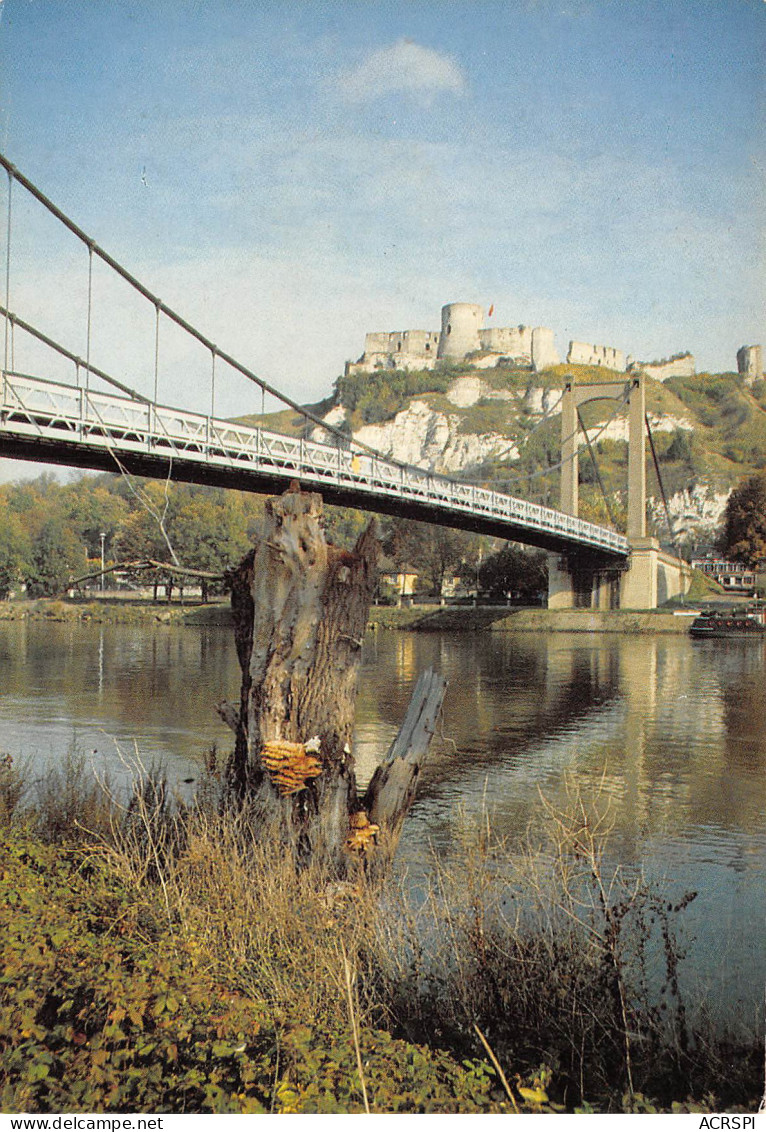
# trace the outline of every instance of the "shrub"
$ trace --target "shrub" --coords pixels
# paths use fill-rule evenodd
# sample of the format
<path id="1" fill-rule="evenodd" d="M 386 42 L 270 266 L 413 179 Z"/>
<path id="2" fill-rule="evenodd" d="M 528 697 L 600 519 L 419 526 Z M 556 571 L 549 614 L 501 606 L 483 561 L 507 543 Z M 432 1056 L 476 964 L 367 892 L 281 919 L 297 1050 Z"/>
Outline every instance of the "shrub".
<path id="1" fill-rule="evenodd" d="M 0 830 L 0 929 L 4 943 L 0 982 L 0 1103 L 4 1111 L 270 1112 L 532 1112 L 603 1108 L 651 1112 L 659 1101 L 678 1110 L 699 1110 L 687 1092 L 712 1108 L 757 1102 L 762 1054 L 757 1040 L 734 1042 L 689 1018 L 681 991 L 674 923 L 694 894 L 671 897 L 646 885 L 640 875 L 606 866 L 608 814 L 573 793 L 562 813 L 541 799 L 541 828 L 515 848 L 495 838 L 488 827 L 466 835 L 462 854 L 433 868 L 429 900 L 391 882 L 381 890 L 360 882 L 329 888 L 309 867 L 297 874 L 275 842 L 255 843 L 246 811 L 227 807 L 212 753 L 196 806 L 172 806 L 161 776 L 142 776 L 127 808 L 114 803 L 100 834 L 84 835 L 65 798 L 66 822 L 57 820 L 48 800 L 44 819 L 27 810 L 27 826 L 17 817 Z M 81 840 L 45 844 L 29 832 L 34 827 L 73 831 Z M 651 985 L 658 964 L 664 986 L 660 1001 L 652 1000 Z"/>

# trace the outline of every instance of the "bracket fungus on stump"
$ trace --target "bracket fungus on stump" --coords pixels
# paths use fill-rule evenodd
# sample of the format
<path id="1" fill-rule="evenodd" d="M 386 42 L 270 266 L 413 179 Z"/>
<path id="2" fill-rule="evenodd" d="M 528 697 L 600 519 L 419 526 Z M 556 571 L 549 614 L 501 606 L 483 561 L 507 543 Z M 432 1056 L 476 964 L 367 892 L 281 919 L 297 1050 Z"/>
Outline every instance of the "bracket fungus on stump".
<path id="1" fill-rule="evenodd" d="M 379 542 L 374 521 L 365 531 L 351 553 L 328 545 L 324 537 L 322 498 L 294 485 L 280 497 L 268 500 L 263 524 L 254 549 L 229 574 L 235 638 L 242 679 L 239 710 L 223 702 L 217 710 L 236 733 L 236 745 L 228 767 L 229 784 L 256 827 L 291 848 L 297 863 L 315 862 L 336 877 L 345 877 L 362 861 L 367 868 L 380 869 L 392 855 L 404 817 L 414 797 L 417 780 L 442 703 L 446 682 L 432 671 L 422 674 L 398 736 L 363 796 L 358 794 L 352 749 L 356 686 L 369 607 L 376 588 Z"/>

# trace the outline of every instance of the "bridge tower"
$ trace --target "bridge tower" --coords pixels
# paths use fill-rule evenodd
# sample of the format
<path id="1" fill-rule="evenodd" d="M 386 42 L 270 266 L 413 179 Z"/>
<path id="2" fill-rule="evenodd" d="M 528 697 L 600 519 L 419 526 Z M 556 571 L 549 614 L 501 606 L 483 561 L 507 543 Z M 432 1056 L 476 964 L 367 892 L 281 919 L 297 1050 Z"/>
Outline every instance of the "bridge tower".
<path id="1" fill-rule="evenodd" d="M 562 399 L 561 428 L 561 481 L 560 510 L 577 518 L 579 504 L 578 455 L 579 406 L 602 398 L 628 404 L 628 502 L 627 531 L 630 553 L 627 569 L 618 571 L 574 555 L 563 558 L 551 555 L 549 559 L 549 608 L 572 608 L 576 607 L 649 609 L 688 588 L 690 573 L 688 565 L 681 560 L 660 551 L 659 540 L 646 534 L 646 417 L 644 377 L 639 373 L 622 380 L 577 384 L 573 377 L 567 378 Z"/>

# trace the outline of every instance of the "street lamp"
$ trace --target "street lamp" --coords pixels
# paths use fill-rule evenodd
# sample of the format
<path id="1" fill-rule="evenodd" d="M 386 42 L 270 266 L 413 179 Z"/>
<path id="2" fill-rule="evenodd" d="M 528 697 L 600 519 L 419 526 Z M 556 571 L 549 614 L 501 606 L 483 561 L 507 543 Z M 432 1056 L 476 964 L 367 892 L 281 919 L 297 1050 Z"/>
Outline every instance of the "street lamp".
<path id="1" fill-rule="evenodd" d="M 105 567 L 105 543 L 106 533 L 102 531 L 99 535 L 101 546 L 101 568 L 100 589 L 103 594 L 105 586 L 105 577 L 104 573 Z"/>

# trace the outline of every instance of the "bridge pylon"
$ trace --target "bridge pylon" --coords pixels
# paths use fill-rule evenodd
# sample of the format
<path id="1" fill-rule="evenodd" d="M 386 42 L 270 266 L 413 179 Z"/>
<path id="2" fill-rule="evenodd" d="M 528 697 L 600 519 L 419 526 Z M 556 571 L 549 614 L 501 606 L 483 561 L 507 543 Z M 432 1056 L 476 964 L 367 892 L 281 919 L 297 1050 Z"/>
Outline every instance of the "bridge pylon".
<path id="1" fill-rule="evenodd" d="M 613 400 L 628 407 L 628 497 L 627 534 L 630 550 L 627 568 L 619 569 L 584 555 L 549 556 L 549 608 L 620 608 L 649 609 L 689 588 L 690 570 L 685 562 L 661 551 L 658 539 L 646 535 L 646 413 L 644 375 L 639 373 L 612 381 L 579 383 L 571 376 L 566 379 L 562 398 L 560 511 L 579 518 L 579 406 L 597 400 Z"/>

